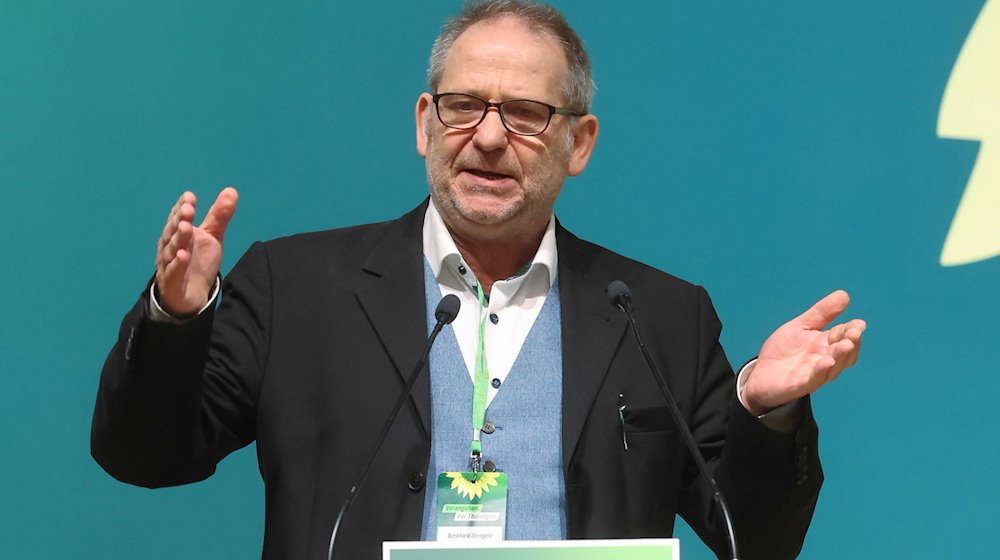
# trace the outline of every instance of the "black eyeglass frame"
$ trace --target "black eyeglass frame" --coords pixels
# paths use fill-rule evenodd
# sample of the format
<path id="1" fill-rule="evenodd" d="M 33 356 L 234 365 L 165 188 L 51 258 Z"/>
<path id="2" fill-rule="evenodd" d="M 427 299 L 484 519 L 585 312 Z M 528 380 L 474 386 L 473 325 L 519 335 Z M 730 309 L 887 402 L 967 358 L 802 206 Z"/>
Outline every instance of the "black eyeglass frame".
<path id="1" fill-rule="evenodd" d="M 439 121 L 443 125 L 449 128 L 461 130 L 467 130 L 479 127 L 491 107 L 495 107 L 506 130 L 512 133 L 522 136 L 538 136 L 545 132 L 551 123 L 552 115 L 557 114 L 575 117 L 581 117 L 587 115 L 568 108 L 556 107 L 546 103 L 529 99 L 512 99 L 499 102 L 490 102 L 474 95 L 456 92 L 445 92 L 432 95 L 436 113 Z M 548 109 L 548 117 L 544 127 L 540 131 L 533 133 L 518 132 L 509 126 L 503 110 L 503 105 L 515 102 L 532 102 Z M 485 104 L 481 115 L 475 123 L 464 126 L 449 125 L 442 119 L 438 103 L 441 98 L 452 95 L 472 98 Z"/>

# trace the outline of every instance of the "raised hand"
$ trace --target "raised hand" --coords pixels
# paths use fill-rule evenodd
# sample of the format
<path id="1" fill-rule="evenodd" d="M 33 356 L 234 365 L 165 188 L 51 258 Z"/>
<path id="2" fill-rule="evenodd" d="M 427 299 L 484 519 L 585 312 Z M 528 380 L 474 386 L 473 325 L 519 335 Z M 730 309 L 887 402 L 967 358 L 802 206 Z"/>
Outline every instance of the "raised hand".
<path id="1" fill-rule="evenodd" d="M 846 292 L 838 290 L 825 297 L 800 316 L 781 326 L 764 343 L 755 366 L 743 390 L 743 399 L 750 413 L 759 415 L 811 393 L 833 380 L 844 370 L 856 362 L 860 350 L 862 333 L 867 326 L 864 320 L 856 319 L 822 330 L 847 308 L 850 298 Z"/>
<path id="2" fill-rule="evenodd" d="M 193 225 L 197 199 L 191 191 L 183 193 L 170 212 L 158 243 L 156 261 L 156 282 L 160 307 L 175 318 L 185 318 L 194 315 L 207 303 L 220 269 L 224 234 L 229 222 L 236 210 L 238 194 L 234 187 L 223 188 L 199 227 Z"/>

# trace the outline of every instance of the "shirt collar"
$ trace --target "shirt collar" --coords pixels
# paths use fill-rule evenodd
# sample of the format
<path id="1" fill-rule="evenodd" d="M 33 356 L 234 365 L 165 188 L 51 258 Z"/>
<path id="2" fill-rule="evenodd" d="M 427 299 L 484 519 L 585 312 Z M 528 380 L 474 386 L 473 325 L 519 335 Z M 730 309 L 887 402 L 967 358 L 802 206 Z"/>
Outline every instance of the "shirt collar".
<path id="1" fill-rule="evenodd" d="M 422 231 L 424 253 L 438 282 L 442 284 L 451 284 L 450 278 L 462 279 L 467 286 L 475 287 L 475 275 L 462 257 L 441 216 L 431 199 L 426 212 Z M 521 277 L 533 276 L 543 274 L 547 280 L 546 284 L 550 289 L 554 283 L 558 260 L 555 235 L 555 222 L 554 215 L 550 215 L 547 227 L 534 257 Z"/>

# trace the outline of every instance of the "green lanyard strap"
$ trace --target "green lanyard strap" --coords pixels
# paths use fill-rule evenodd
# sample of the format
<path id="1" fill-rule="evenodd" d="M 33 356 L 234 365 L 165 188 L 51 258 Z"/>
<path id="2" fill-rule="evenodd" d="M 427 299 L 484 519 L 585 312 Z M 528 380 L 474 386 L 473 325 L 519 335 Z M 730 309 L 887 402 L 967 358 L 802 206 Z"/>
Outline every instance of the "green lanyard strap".
<path id="1" fill-rule="evenodd" d="M 486 299 L 481 283 L 477 283 L 477 294 L 479 302 L 479 319 L 478 342 L 476 354 L 472 414 L 473 439 L 471 443 L 472 472 L 478 472 L 482 453 L 482 447 L 480 439 L 481 431 L 484 425 L 487 396 L 488 377 L 489 377 L 485 347 Z"/>

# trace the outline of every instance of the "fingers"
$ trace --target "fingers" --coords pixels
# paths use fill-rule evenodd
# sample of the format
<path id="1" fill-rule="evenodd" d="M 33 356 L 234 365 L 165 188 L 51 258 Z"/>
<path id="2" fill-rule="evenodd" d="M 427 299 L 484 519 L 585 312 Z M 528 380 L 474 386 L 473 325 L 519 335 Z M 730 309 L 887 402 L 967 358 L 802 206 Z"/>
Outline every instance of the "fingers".
<path id="1" fill-rule="evenodd" d="M 802 315 L 786 324 L 768 338 L 761 350 L 756 367 L 744 395 L 758 405 L 765 404 L 767 408 L 773 408 L 815 391 L 824 385 L 834 380 L 846 369 L 853 366 L 858 360 L 863 335 L 868 323 L 858 318 L 836 325 L 825 331 L 821 329 L 846 308 L 849 299 L 845 291 L 837 291 L 824 298 Z"/>
<path id="2" fill-rule="evenodd" d="M 166 284 L 170 284 L 184 277 L 191 259 L 192 226 L 187 222 L 182 222 L 174 236 L 162 252 L 163 256 L 161 263 L 162 267 L 162 274 L 158 274 L 159 286 L 161 293 L 169 292 Z"/>
<path id="3" fill-rule="evenodd" d="M 211 287 L 218 273 L 222 252 L 222 236 L 235 210 L 238 195 L 234 188 L 226 188 L 219 195 L 203 222 L 203 227 L 196 228 L 193 223 L 196 211 L 196 196 L 190 192 L 184 192 L 171 209 L 157 245 L 156 270 L 156 281 L 158 292 L 158 302 L 165 311 L 176 317 L 190 316 L 203 306 L 208 298 Z"/>
<path id="4" fill-rule="evenodd" d="M 849 295 L 844 290 L 837 290 L 823 298 L 796 319 L 795 322 L 800 326 L 807 329 L 822 329 L 831 322 L 841 313 L 845 310 L 850 301 Z"/>
<path id="5" fill-rule="evenodd" d="M 166 243 L 158 252 L 157 258 L 156 279 L 158 288 L 161 294 L 172 294 L 183 285 L 188 266 L 191 260 L 191 250 L 193 242 L 193 227 L 189 221 L 181 220 L 177 222 L 175 230 Z"/>
<path id="6" fill-rule="evenodd" d="M 867 325 L 866 321 L 859 319 L 854 319 L 848 323 L 848 328 L 846 333 L 846 337 L 859 343 L 863 332 L 867 329 Z"/>
<path id="7" fill-rule="evenodd" d="M 799 378 L 808 380 L 804 384 L 809 387 L 809 392 L 814 391 L 823 385 L 834 380 L 845 370 L 854 365 L 857 361 L 861 344 L 861 335 L 866 326 L 864 321 L 857 319 L 835 326 L 826 332 L 826 341 L 818 341 L 819 346 L 815 347 L 797 368 L 796 374 Z"/>
<path id="8" fill-rule="evenodd" d="M 855 341 L 859 341 L 863 332 L 867 326 L 864 320 L 854 319 L 850 321 L 836 326 L 827 331 L 827 340 L 829 344 L 834 344 L 845 339 Z"/>
<path id="9" fill-rule="evenodd" d="M 834 380 L 844 370 L 856 364 L 861 349 L 861 336 L 867 326 L 863 320 L 856 319 L 831 329 L 829 336 L 829 355 L 833 360 L 827 375 L 827 382 Z"/>
<path id="10" fill-rule="evenodd" d="M 832 380 L 829 374 L 836 364 L 836 360 L 832 356 L 826 355 L 821 355 L 813 358 L 808 365 L 811 374 L 815 379 L 813 383 L 814 389 Z"/>
<path id="11" fill-rule="evenodd" d="M 238 201 L 238 192 L 233 187 L 225 187 L 220 193 L 207 214 L 200 227 L 205 231 L 212 235 L 221 242 L 230 220 L 235 213 Z"/>
<path id="12" fill-rule="evenodd" d="M 842 324 L 832 328 L 827 332 L 826 343 L 831 349 L 831 354 L 839 359 L 842 356 L 853 352 L 856 356 L 858 347 L 860 347 L 862 334 L 867 327 L 865 321 L 859 319 L 855 319 L 847 323 Z"/>
<path id="13" fill-rule="evenodd" d="M 848 353 L 844 361 L 843 369 L 849 368 L 856 364 L 859 356 L 861 345 L 861 340 L 854 344 L 854 348 Z"/>
<path id="14" fill-rule="evenodd" d="M 190 239 L 191 223 L 194 218 L 195 212 L 196 198 L 194 194 L 189 191 L 182 194 L 169 213 L 164 228 L 158 241 L 157 250 L 156 266 L 158 271 L 163 271 L 176 254 L 178 247 L 188 247 Z M 178 239 L 179 232 L 186 239 Z"/>
<path id="15" fill-rule="evenodd" d="M 178 224 L 176 231 L 162 251 L 164 267 L 168 265 L 177 259 L 190 259 L 190 254 L 191 244 L 193 237 L 193 227 L 189 221 L 183 221 Z"/>

